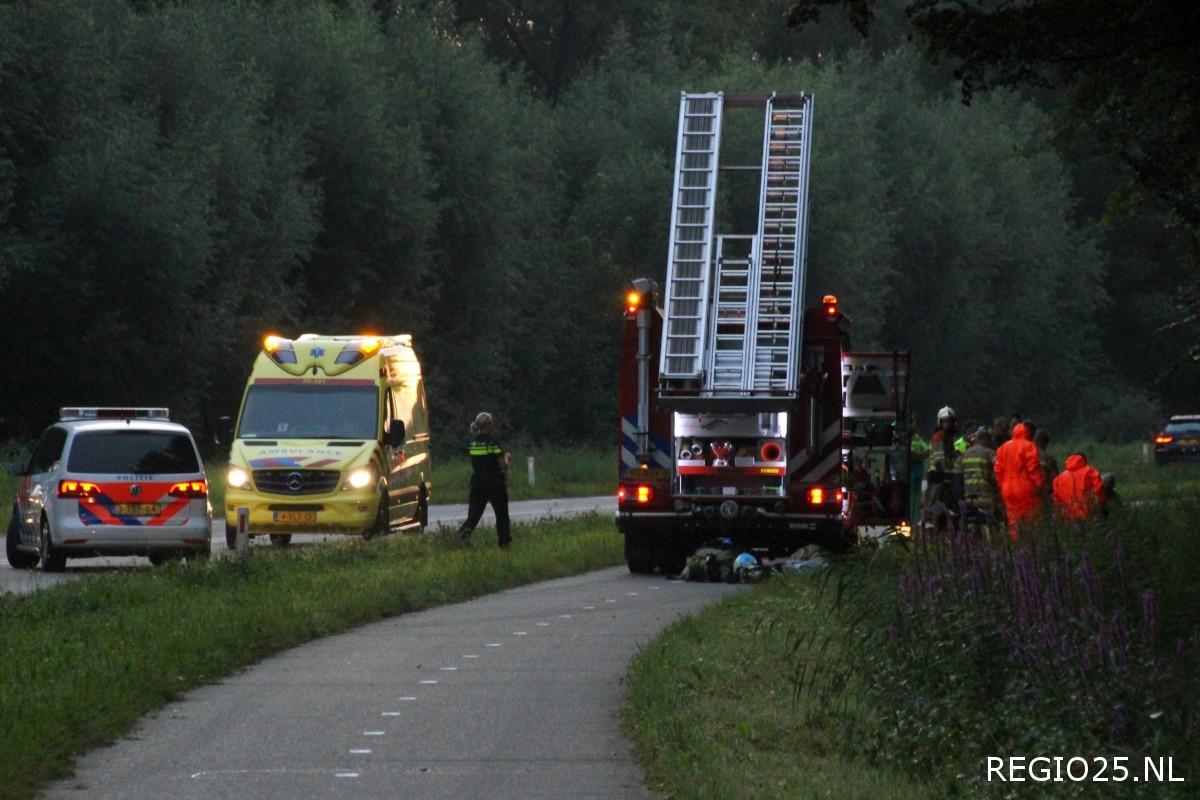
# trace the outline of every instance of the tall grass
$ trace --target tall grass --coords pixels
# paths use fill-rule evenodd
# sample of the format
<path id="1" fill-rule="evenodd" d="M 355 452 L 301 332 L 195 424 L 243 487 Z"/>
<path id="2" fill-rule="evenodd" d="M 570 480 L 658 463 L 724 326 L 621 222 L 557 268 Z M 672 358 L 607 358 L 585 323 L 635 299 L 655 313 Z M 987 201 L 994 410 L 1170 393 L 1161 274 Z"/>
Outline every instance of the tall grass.
<path id="1" fill-rule="evenodd" d="M 350 542 L 282 550 L 259 548 L 243 563 L 231 559 L 80 580 L 24 596 L 0 595 L 0 798 L 31 797 L 41 782 L 67 774 L 75 754 L 112 740 L 144 715 L 191 687 L 220 678 L 271 653 L 386 616 L 455 601 L 525 583 L 621 563 L 620 541 L 606 519 L 590 517 L 516 528 L 511 552 L 483 546 L 461 548 L 435 536 L 390 537 L 370 543 Z"/>
<path id="2" fill-rule="evenodd" d="M 984 541 L 956 534 L 866 549 L 818 575 L 773 579 L 672 628 L 640 654 L 631 671 L 627 723 L 656 787 L 684 797 L 1071 797 L 1101 789 L 1106 797 L 1193 797 L 1200 774 L 1200 604 L 1195 586 L 1200 570 L 1200 483 L 1185 469 L 1148 467 L 1129 483 L 1142 487 L 1141 501 L 1079 526 L 1050 525 L 1015 544 L 1006 538 Z M 1187 783 L 1038 784 L 1032 787 L 987 781 L 986 756 L 1125 756 L 1138 775 L 1143 757 L 1170 758 Z M 1095 458 L 1131 468 L 1138 448 L 1096 452 Z"/>
<path id="3" fill-rule="evenodd" d="M 890 625 L 865 637 L 858 661 L 888 720 L 881 730 L 878 754 L 924 770 L 953 770 L 964 775 L 963 784 L 973 795 L 1004 797 L 1012 787 L 986 783 L 978 766 L 987 755 L 1016 755 L 1171 756 L 1179 763 L 1200 764 L 1200 631 L 1191 583 L 1200 568 L 1200 546 L 1192 534 L 1200 505 L 1190 503 L 1133 509 L 1096 524 L 1071 527 L 1048 523 L 1022 544 L 985 542 L 965 534 L 919 538 L 900 578 L 898 603 Z M 1166 796 L 1180 787 L 1123 788 L 1124 796 Z M 1042 787 L 1039 796 L 1068 796 L 1079 787 Z"/>
<path id="4" fill-rule="evenodd" d="M 507 477 L 510 500 L 604 495 L 615 494 L 617 481 L 617 454 L 615 449 L 599 449 L 577 446 L 534 445 L 517 443 L 508 446 L 514 458 Z M 468 500 L 471 465 L 465 455 L 455 452 L 445 455 L 435 454 L 433 465 L 433 503 L 462 503 Z M 529 486 L 527 460 L 531 455 L 535 460 L 535 486 Z"/>

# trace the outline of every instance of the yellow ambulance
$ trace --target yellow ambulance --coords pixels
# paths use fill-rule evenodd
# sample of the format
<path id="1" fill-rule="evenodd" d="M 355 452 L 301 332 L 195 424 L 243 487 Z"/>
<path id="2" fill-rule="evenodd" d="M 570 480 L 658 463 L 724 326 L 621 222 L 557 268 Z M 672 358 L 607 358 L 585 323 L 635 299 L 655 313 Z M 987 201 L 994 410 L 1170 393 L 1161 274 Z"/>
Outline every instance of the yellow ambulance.
<path id="1" fill-rule="evenodd" d="M 267 335 L 247 383 L 231 446 L 225 501 L 226 539 L 230 547 L 235 546 L 239 509 L 248 509 L 249 535 L 269 534 L 276 544 L 287 544 L 295 532 L 355 534 L 368 538 L 392 531 L 421 529 L 427 524 L 431 472 L 428 410 L 420 365 L 409 336 L 329 336 L 306 334 L 294 339 Z"/>

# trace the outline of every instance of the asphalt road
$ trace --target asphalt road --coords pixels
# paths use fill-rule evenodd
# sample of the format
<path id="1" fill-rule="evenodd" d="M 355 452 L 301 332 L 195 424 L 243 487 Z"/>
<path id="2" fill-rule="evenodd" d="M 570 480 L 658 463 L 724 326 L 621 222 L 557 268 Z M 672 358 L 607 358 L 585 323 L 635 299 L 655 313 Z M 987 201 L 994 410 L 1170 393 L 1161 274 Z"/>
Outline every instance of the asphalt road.
<path id="1" fill-rule="evenodd" d="M 148 559 L 141 557 L 69 559 L 65 573 L 45 574 L 38 570 L 16 570 L 11 568 L 6 559 L 0 558 L 0 592 L 26 593 L 38 588 L 87 576 L 99 576 L 118 571 L 152 568 Z M 510 517 L 517 522 L 529 522 L 537 519 L 574 516 L 594 512 L 616 512 L 616 496 L 578 498 L 557 498 L 514 502 L 510 504 Z M 442 526 L 457 527 L 465 518 L 468 512 L 465 503 L 430 506 L 430 530 Z M 217 518 L 214 522 L 212 553 L 218 556 L 226 552 L 224 521 Z M 298 535 L 293 538 L 293 545 L 313 545 L 329 539 L 345 538 L 323 535 Z M 489 506 L 480 524 L 484 526 L 494 526 L 494 517 Z M 254 546 L 271 546 L 267 537 L 257 537 L 251 541 Z"/>
<path id="2" fill-rule="evenodd" d="M 130 737 L 81 759 L 75 778 L 51 785 L 45 797 L 75 800 L 87 798 L 250 798 L 270 800 L 301 798 L 424 798 L 439 800 L 566 798 L 650 798 L 614 716 L 621 702 L 623 677 L 632 654 L 672 620 L 738 588 L 730 585 L 683 583 L 630 574 L 622 567 L 533 585 L 460 604 L 397 617 L 287 651 L 217 685 L 201 688 L 142 721 Z"/>

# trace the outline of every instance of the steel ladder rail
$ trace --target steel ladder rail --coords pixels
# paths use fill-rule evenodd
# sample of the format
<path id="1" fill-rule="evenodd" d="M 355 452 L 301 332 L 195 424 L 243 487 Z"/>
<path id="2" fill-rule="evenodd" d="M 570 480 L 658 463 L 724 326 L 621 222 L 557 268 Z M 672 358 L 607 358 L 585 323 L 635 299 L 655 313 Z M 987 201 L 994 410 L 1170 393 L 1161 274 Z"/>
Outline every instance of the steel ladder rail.
<path id="1" fill-rule="evenodd" d="M 664 303 L 665 325 L 660 363 L 660 378 L 665 379 L 699 379 L 704 371 L 706 335 L 708 322 L 714 222 L 724 93 L 689 94 L 684 92 L 681 97 L 671 218 L 671 230 Z"/>

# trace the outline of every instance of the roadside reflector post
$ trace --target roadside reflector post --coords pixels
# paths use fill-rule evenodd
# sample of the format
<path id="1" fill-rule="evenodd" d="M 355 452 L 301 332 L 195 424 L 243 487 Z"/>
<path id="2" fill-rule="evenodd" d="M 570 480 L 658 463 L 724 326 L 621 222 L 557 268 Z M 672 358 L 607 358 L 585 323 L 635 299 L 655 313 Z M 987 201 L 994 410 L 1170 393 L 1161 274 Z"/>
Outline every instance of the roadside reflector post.
<path id="1" fill-rule="evenodd" d="M 1142 459 L 1143 463 L 1149 463 L 1149 447 L 1148 443 L 1142 443 Z"/>
<path id="2" fill-rule="evenodd" d="M 529 487 L 534 487 L 536 479 L 535 464 L 535 460 L 534 456 L 530 456 L 527 458 L 528 480 Z"/>
<path id="3" fill-rule="evenodd" d="M 247 556 L 249 539 L 249 522 L 250 512 L 249 508 L 244 506 L 237 509 L 236 553 L 239 559 L 243 559 Z"/>

